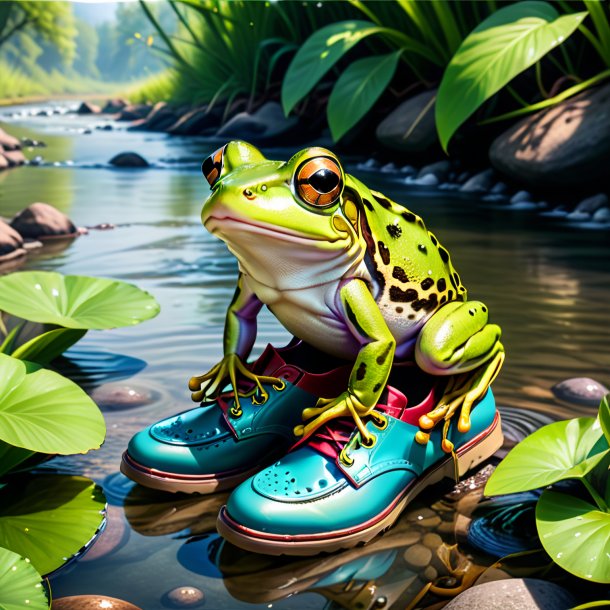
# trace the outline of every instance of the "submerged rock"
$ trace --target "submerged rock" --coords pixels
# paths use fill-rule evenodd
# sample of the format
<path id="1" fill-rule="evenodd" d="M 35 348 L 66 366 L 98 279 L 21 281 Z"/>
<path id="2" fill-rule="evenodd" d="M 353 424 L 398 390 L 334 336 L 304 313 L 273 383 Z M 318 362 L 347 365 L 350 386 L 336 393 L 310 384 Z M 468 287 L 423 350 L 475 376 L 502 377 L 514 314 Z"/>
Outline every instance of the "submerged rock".
<path id="1" fill-rule="evenodd" d="M 166 102 L 157 102 L 147 115 L 142 119 L 136 121 L 127 129 L 134 131 L 163 131 L 175 123 L 178 117 L 175 111 L 168 106 Z"/>
<path id="2" fill-rule="evenodd" d="M 494 181 L 494 176 L 495 174 L 493 168 L 488 169 L 478 173 L 466 180 L 461 187 L 459 191 L 473 193 L 480 193 L 489 191 Z"/>
<path id="3" fill-rule="evenodd" d="M 125 410 L 150 404 L 159 398 L 160 393 L 145 387 L 140 387 L 118 383 L 110 383 L 95 388 L 91 394 L 91 397 L 102 410 Z"/>
<path id="4" fill-rule="evenodd" d="M 594 408 L 598 407 L 602 399 L 610 390 L 600 383 L 590 378 L 583 377 L 579 378 L 570 378 L 560 382 L 552 387 L 551 390 L 556 400 L 561 404 L 591 407 Z"/>
<path id="5" fill-rule="evenodd" d="M 21 148 L 21 144 L 19 140 L 15 137 L 10 135 L 0 128 L 0 147 L 5 151 L 19 150 Z"/>
<path id="6" fill-rule="evenodd" d="M 133 121 L 145 118 L 153 108 L 150 104 L 131 104 L 124 107 L 120 112 L 117 118 L 118 121 Z"/>
<path id="7" fill-rule="evenodd" d="M 610 84 L 583 93 L 551 108 L 524 119 L 496 138 L 490 149 L 490 159 L 493 167 L 517 181 L 537 186 L 560 187 L 576 187 L 605 179 L 610 158 Z"/>
<path id="8" fill-rule="evenodd" d="M 577 604 L 576 600 L 567 590 L 555 584 L 543 580 L 526 578 L 527 579 L 506 579 L 489 582 L 471 587 L 452 600 L 445 606 L 443 610 L 567 610 Z"/>
<path id="9" fill-rule="evenodd" d="M 45 239 L 57 237 L 73 237 L 79 234 L 77 229 L 67 216 L 49 204 L 43 203 L 34 203 L 29 206 L 14 216 L 10 222 L 11 227 L 17 231 L 24 239 Z"/>
<path id="10" fill-rule="evenodd" d="M 128 101 L 122 98 L 115 98 L 107 101 L 100 112 L 107 114 L 114 114 L 120 112 L 124 108 L 129 105 Z"/>
<path id="11" fill-rule="evenodd" d="M 149 163 L 139 154 L 134 152 L 124 152 L 118 154 L 109 161 L 110 164 L 116 167 L 120 167 L 124 168 L 128 167 L 133 168 L 140 168 L 149 167 Z"/>
<path id="12" fill-rule="evenodd" d="M 436 94 L 436 90 L 431 90 L 419 94 L 403 102 L 380 123 L 376 130 L 377 140 L 383 145 L 391 149 L 407 152 L 421 152 L 426 151 L 438 143 L 438 139 L 434 116 L 434 101 Z"/>
<path id="13" fill-rule="evenodd" d="M 53 600 L 52 605 L 52 610 L 142 610 L 142 609 L 128 602 L 114 598 L 101 595 L 80 595 L 76 596 L 65 597 Z"/>
<path id="14" fill-rule="evenodd" d="M 187 112 L 178 118 L 176 122 L 167 129 L 168 133 L 175 135 L 200 135 L 211 132 L 217 128 L 220 122 L 222 114 L 220 107 L 209 110 L 207 106 L 193 109 Z"/>
<path id="15" fill-rule="evenodd" d="M 26 252 L 23 247 L 24 245 L 22 236 L 8 224 L 4 220 L 0 219 L 0 262 L 24 255 Z"/>
<path id="16" fill-rule="evenodd" d="M 80 115 L 91 114 L 100 114 L 101 110 L 100 106 L 87 102 L 82 102 L 76 111 L 76 113 Z"/>
<path id="17" fill-rule="evenodd" d="M 7 162 L 9 167 L 12 167 L 24 165 L 26 161 L 25 157 L 21 150 L 13 150 L 11 151 L 5 151 L 0 154 L 5 158 Z"/>
<path id="18" fill-rule="evenodd" d="M 608 205 L 608 196 L 603 193 L 599 193 L 599 194 L 586 198 L 580 201 L 576 207 L 574 211 L 577 212 L 584 213 L 592 215 L 599 209 L 603 207 Z"/>
<path id="19" fill-rule="evenodd" d="M 164 601 L 170 606 L 174 608 L 190 608 L 200 606 L 203 602 L 204 598 L 204 594 L 200 589 L 190 586 L 185 586 L 181 587 L 178 587 L 168 592 L 164 597 Z"/>

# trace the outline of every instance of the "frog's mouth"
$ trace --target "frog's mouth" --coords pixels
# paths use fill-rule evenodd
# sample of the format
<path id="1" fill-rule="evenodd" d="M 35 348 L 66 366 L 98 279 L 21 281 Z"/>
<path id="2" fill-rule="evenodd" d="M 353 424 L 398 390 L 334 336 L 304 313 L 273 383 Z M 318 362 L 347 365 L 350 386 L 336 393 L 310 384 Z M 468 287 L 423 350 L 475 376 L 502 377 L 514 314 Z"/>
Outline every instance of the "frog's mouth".
<path id="1" fill-rule="evenodd" d="M 291 231 L 284 227 L 280 228 L 275 225 L 266 225 L 230 216 L 217 216 L 211 215 L 204 222 L 205 227 L 211 234 L 218 234 L 222 238 L 223 234 L 227 236 L 227 240 L 231 240 L 232 229 L 245 231 L 278 240 L 294 243 L 324 242 L 329 243 L 341 241 L 346 239 L 338 234 L 334 236 L 313 235 L 301 232 Z"/>

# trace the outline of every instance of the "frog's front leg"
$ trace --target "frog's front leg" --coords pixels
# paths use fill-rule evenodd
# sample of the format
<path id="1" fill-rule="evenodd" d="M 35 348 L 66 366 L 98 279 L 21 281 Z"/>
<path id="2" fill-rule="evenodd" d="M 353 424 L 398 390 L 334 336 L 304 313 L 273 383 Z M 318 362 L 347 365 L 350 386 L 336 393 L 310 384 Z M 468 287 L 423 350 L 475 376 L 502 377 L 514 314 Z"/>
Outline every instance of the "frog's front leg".
<path id="1" fill-rule="evenodd" d="M 425 371 L 434 375 L 454 375 L 447 385 L 444 395 L 435 409 L 420 418 L 420 426 L 425 430 L 431 429 L 443 418 L 447 429 L 454 412 L 461 409 L 457 427 L 460 432 L 466 432 L 470 427 L 470 411 L 474 403 L 483 397 L 489 386 L 501 368 L 504 358 L 504 348 L 500 341 L 501 333 L 500 327 L 494 324 L 488 324 L 488 311 L 486 306 L 479 301 L 463 302 L 453 302 L 446 304 L 429 319 L 420 333 L 416 346 L 415 357 L 417 364 Z M 419 442 L 427 443 L 428 435 L 422 432 L 416 437 Z M 443 449 L 451 451 L 452 447 L 444 434 Z"/>
<path id="2" fill-rule="evenodd" d="M 189 388 L 192 392 L 192 399 L 196 402 L 216 397 L 227 382 L 231 383 L 235 396 L 234 416 L 240 414 L 239 395 L 237 390 L 238 378 L 245 378 L 254 382 L 263 398 L 266 393 L 260 382 L 281 383 L 278 379 L 258 376 L 249 371 L 244 362 L 249 355 L 256 337 L 257 323 L 257 316 L 262 306 L 261 302 L 249 287 L 240 273 L 233 299 L 228 309 L 225 321 L 223 344 L 224 357 L 221 361 L 204 374 L 192 377 L 189 381 Z"/>
<path id="3" fill-rule="evenodd" d="M 339 291 L 340 302 L 345 316 L 345 323 L 362 346 L 357 356 L 349 381 L 347 390 L 335 398 L 319 400 L 316 407 L 303 410 L 303 419 L 308 423 L 295 427 L 295 434 L 308 436 L 320 426 L 335 417 L 352 416 L 365 442 L 369 442 L 369 434 L 360 418 L 369 414 L 376 405 L 387 381 L 392 365 L 396 343 L 366 283 L 359 279 L 352 279 L 345 283 Z"/>

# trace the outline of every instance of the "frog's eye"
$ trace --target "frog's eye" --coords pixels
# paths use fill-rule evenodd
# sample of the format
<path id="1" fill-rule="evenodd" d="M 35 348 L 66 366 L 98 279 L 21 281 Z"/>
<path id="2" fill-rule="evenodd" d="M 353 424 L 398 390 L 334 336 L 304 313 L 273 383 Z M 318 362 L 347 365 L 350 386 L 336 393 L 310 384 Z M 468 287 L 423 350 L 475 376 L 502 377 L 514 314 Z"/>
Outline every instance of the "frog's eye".
<path id="1" fill-rule="evenodd" d="M 316 157 L 305 162 L 299 167 L 295 175 L 295 184 L 298 195 L 308 204 L 319 207 L 324 207 L 334 204 L 341 194 L 343 183 L 342 173 L 340 167 L 336 161 L 329 157 Z"/>
<path id="2" fill-rule="evenodd" d="M 203 161 L 202 166 L 202 172 L 211 187 L 214 187 L 221 175 L 223 164 L 223 157 L 226 146 L 224 146 L 217 150 L 210 156 Z"/>

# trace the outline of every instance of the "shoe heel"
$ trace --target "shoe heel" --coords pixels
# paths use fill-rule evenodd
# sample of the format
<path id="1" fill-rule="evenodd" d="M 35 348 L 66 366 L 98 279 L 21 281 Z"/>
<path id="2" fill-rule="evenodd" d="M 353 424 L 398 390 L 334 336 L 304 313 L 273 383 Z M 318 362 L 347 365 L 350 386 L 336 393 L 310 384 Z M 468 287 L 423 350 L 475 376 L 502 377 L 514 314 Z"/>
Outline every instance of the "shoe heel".
<path id="1" fill-rule="evenodd" d="M 503 444 L 504 439 L 501 426 L 500 416 L 498 412 L 496 421 L 494 423 L 494 429 L 479 442 L 470 447 L 464 448 L 463 452 L 457 451 L 459 476 L 461 476 L 470 470 L 483 462 L 493 455 Z M 452 466 L 452 471 L 448 476 L 454 478 L 453 465 Z"/>

